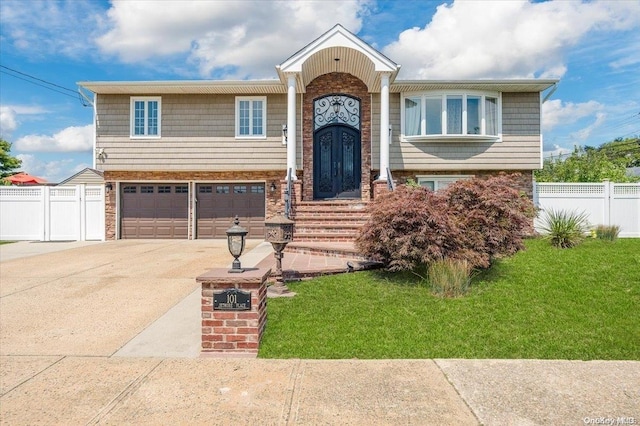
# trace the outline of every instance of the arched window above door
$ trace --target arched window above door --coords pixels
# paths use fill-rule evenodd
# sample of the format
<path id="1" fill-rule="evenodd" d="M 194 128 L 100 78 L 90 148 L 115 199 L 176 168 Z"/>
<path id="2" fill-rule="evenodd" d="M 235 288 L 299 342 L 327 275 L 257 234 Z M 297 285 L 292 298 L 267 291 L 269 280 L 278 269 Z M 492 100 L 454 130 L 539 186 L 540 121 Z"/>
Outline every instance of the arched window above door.
<path id="1" fill-rule="evenodd" d="M 333 94 L 321 97 L 314 100 L 314 131 L 322 128 L 328 125 L 337 124 L 348 125 L 360 131 L 360 100 L 357 98 L 340 94 Z"/>

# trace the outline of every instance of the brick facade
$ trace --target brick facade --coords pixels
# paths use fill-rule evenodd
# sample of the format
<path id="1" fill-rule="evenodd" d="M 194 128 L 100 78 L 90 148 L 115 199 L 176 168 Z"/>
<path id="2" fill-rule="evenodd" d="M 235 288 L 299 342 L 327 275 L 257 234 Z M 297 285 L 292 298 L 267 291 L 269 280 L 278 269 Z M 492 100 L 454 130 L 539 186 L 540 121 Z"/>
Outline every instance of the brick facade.
<path id="1" fill-rule="evenodd" d="M 415 170 L 403 170 L 401 171 L 393 171 L 392 173 L 394 181 L 398 184 L 404 184 L 409 179 L 417 180 L 417 175 L 472 175 L 477 177 L 486 178 L 504 173 L 511 174 L 516 173 L 520 175 L 517 181 L 516 188 L 517 189 L 531 198 L 533 197 L 533 170 L 510 170 L 506 171 L 494 170 L 465 170 L 435 171 L 423 170 L 419 171 Z"/>
<path id="2" fill-rule="evenodd" d="M 306 88 L 303 104 L 303 121 L 302 126 L 303 138 L 303 200 L 309 201 L 313 199 L 313 143 L 314 135 L 313 122 L 314 116 L 313 103 L 316 98 L 335 93 L 349 95 L 360 99 L 361 114 L 360 119 L 362 172 L 361 183 L 362 200 L 370 200 L 371 194 L 371 97 L 365 84 L 358 78 L 350 74 L 334 72 L 319 76 L 310 83 Z"/>

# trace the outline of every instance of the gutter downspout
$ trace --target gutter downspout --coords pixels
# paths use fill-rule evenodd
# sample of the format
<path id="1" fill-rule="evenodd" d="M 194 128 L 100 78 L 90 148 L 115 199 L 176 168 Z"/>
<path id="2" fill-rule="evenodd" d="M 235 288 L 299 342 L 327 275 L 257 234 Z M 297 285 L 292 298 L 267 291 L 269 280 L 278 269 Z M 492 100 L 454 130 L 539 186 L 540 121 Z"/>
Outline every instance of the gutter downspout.
<path id="1" fill-rule="evenodd" d="M 551 89 L 542 99 L 540 105 L 540 111 L 542 111 L 542 105 L 554 94 L 558 87 L 558 82 L 553 84 Z M 544 142 L 543 141 L 543 135 L 540 131 L 540 157 L 539 168 L 542 169 L 544 164 L 543 151 Z M 542 129 L 542 113 L 540 116 L 540 129 Z M 535 191 L 535 186 L 534 189 Z"/>
<path id="2" fill-rule="evenodd" d="M 554 94 L 558 87 L 558 82 L 554 83 L 550 91 L 545 96 L 542 101 L 542 103 L 544 103 Z"/>

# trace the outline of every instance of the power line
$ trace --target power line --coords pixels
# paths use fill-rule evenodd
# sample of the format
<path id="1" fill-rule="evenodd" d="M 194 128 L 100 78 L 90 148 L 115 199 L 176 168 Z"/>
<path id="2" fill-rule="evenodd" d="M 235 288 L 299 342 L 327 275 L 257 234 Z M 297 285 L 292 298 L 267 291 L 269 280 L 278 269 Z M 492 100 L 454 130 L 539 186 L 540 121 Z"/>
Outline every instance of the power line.
<path id="1" fill-rule="evenodd" d="M 67 96 L 77 99 L 79 98 L 79 95 L 74 96 L 68 93 L 60 91 L 46 85 L 37 83 L 33 81 L 8 73 L 5 71 L 0 70 L 0 73 L 8 75 L 13 77 L 27 82 L 47 89 L 58 93 Z"/>
<path id="2" fill-rule="evenodd" d="M 55 87 L 77 94 L 77 90 L 67 88 L 40 78 L 31 75 L 11 68 L 0 64 L 0 68 L 3 68 L 15 73 L 18 74 L 22 75 L 31 79 L 36 80 Z M 10 75 L 12 74 L 7 74 Z"/>
<path id="3" fill-rule="evenodd" d="M 83 106 L 88 106 L 83 100 L 79 92 L 57 84 L 11 68 L 0 64 L 0 73 L 19 79 L 32 84 L 58 93 L 79 100 Z M 4 71 L 6 70 L 11 72 Z"/>

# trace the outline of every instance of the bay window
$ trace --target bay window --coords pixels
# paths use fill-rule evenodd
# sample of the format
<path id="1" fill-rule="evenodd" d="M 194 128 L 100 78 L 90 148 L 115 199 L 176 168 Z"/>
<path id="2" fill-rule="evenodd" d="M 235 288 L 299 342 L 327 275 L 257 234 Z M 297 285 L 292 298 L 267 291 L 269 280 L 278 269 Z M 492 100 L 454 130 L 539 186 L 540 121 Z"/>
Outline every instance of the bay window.
<path id="1" fill-rule="evenodd" d="M 406 141 L 435 140 L 442 139 L 446 140 L 455 139 L 467 140 L 471 139 L 488 140 L 499 140 L 501 136 L 500 111 L 500 97 L 499 93 L 463 92 L 416 93 L 404 95 L 402 115 L 403 136 Z"/>

